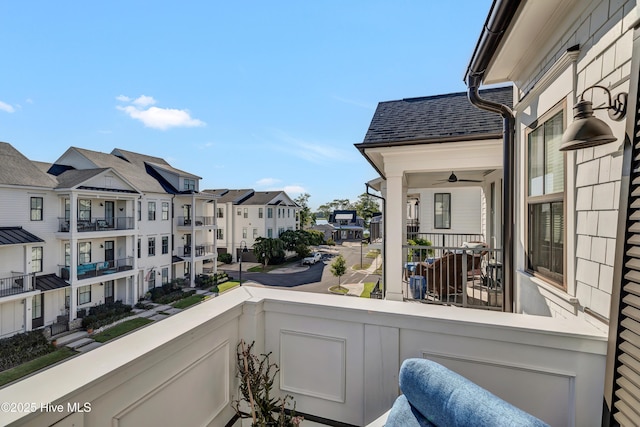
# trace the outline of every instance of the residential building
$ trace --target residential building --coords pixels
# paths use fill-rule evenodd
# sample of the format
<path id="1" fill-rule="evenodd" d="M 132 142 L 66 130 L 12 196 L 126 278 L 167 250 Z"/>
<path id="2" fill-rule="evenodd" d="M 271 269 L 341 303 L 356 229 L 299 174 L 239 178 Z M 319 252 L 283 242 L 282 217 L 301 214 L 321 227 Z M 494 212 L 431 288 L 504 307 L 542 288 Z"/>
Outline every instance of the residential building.
<path id="1" fill-rule="evenodd" d="M 119 300 L 133 305 L 150 289 L 177 277 L 188 277 L 192 286 L 196 274 L 215 271 L 216 250 L 213 238 L 215 227 L 215 197 L 198 192 L 199 177 L 173 168 L 162 159 L 117 149 L 111 154 L 71 147 L 53 164 L 30 161 L 9 144 L 0 144 L 0 197 L 2 208 L 0 219 L 0 337 L 45 326 L 55 332 L 76 326 L 88 307 Z M 174 215 L 175 203 L 194 218 Z M 177 247 L 174 243 L 176 236 L 184 243 Z"/>
<path id="2" fill-rule="evenodd" d="M 239 250 L 243 244 L 250 250 L 258 237 L 269 238 L 277 238 L 283 231 L 300 229 L 299 215 L 300 207 L 283 191 L 256 191 L 252 189 L 241 189 L 237 190 L 223 189 L 209 189 L 204 192 L 217 196 L 217 245 L 219 253 L 234 253 L 234 260 L 238 259 Z M 255 260 L 255 256 L 251 252 L 242 254 L 245 261 Z"/>
<path id="3" fill-rule="evenodd" d="M 330 214 L 329 222 L 333 227 L 334 229 L 332 238 L 336 241 L 358 240 L 359 241 L 363 239 L 364 225 L 364 219 L 358 216 L 355 210 L 336 210 Z"/>

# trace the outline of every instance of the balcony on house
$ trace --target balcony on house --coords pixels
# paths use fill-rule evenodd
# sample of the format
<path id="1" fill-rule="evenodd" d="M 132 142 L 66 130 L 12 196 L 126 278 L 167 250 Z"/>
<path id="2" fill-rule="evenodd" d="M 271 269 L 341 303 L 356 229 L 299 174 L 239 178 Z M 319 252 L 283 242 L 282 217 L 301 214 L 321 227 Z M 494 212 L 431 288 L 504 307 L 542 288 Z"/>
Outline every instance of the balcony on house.
<path id="1" fill-rule="evenodd" d="M 319 424 L 327 420 L 362 427 L 384 417 L 398 395 L 398 371 L 403 359 L 414 357 L 432 359 L 463 375 L 503 399 L 555 426 L 591 426 L 600 424 L 606 353 L 606 333 L 576 319 L 559 319 L 480 310 L 323 295 L 243 286 L 113 341 L 101 347 L 75 357 L 0 390 L 1 402 L 44 402 L 63 406 L 63 412 L 43 411 L 0 414 L 4 425 L 55 425 L 58 421 L 78 425 L 237 425 L 230 402 L 238 396 L 236 349 L 240 339 L 255 343 L 256 354 L 271 352 L 271 360 L 281 367 L 272 391 L 278 395 L 292 394 L 296 402 L 296 412 Z M 75 402 L 90 404 L 91 411 L 73 410 Z"/>
<path id="2" fill-rule="evenodd" d="M 133 257 L 126 257 L 120 259 L 94 262 L 79 264 L 77 267 L 77 279 L 79 280 L 108 275 L 131 270 L 133 269 L 134 261 Z M 70 266 L 60 266 L 60 273 L 62 279 L 69 280 L 70 278 Z"/>
<path id="3" fill-rule="evenodd" d="M 4 277 L 0 277 L 0 298 L 3 297 L 10 296 L 33 291 L 35 290 L 35 274 L 13 273 Z"/>
<path id="4" fill-rule="evenodd" d="M 215 222 L 215 218 L 212 216 L 198 216 L 190 217 L 181 216 L 177 217 L 177 227 L 186 227 L 191 228 L 192 226 L 199 227 L 208 227 L 213 226 Z"/>
<path id="5" fill-rule="evenodd" d="M 93 218 L 85 220 L 78 220 L 77 225 L 77 232 L 83 232 L 109 231 L 116 230 L 134 230 L 134 217 L 103 217 L 101 218 Z M 70 219 L 58 218 L 59 222 L 58 232 L 70 232 Z"/>
<path id="6" fill-rule="evenodd" d="M 193 256 L 197 258 L 198 257 L 213 256 L 215 248 L 213 243 L 206 243 L 204 244 L 198 244 L 194 247 L 193 251 Z M 191 246 L 185 246 L 179 247 L 177 249 L 178 256 L 188 258 L 192 257 L 192 250 Z"/>

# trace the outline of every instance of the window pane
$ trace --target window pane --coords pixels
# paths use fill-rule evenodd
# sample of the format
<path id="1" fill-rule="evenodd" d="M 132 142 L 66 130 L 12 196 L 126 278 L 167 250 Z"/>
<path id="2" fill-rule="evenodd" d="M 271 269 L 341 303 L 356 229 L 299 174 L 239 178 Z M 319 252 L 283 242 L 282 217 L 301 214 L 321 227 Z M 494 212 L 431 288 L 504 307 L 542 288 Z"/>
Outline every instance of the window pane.
<path id="1" fill-rule="evenodd" d="M 529 214 L 529 224 L 530 230 L 528 244 L 528 264 L 530 269 L 544 273 L 557 280 L 561 280 L 563 272 L 564 234 L 564 209 L 563 202 L 545 203 L 530 205 Z"/>
<path id="2" fill-rule="evenodd" d="M 546 146 L 545 177 L 545 195 L 564 191 L 564 171 L 563 152 L 559 151 L 561 144 L 563 129 L 563 115 L 561 111 L 544 124 L 544 130 Z"/>
<path id="3" fill-rule="evenodd" d="M 529 165 L 528 174 L 529 180 L 528 184 L 529 188 L 529 196 L 536 196 L 544 194 L 543 176 L 544 174 L 544 151 L 543 128 L 539 128 L 529 134 L 529 149 L 528 153 L 529 159 Z"/>

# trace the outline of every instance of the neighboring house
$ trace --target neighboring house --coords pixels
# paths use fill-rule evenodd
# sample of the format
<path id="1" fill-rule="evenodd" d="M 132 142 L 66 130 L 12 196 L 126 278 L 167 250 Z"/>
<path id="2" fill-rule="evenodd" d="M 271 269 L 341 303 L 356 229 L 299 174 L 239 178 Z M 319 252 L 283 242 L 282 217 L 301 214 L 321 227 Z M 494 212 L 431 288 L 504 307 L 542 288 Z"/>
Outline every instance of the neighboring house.
<path id="1" fill-rule="evenodd" d="M 9 144 L 0 143 L 0 336 L 5 336 L 39 327 L 52 325 L 53 330 L 64 330 L 89 307 L 119 300 L 133 305 L 150 289 L 178 277 L 187 277 L 193 283 L 194 276 L 207 270 L 215 273 L 216 258 L 215 236 L 215 196 L 198 192 L 199 177 L 173 168 L 162 159 L 121 150 L 109 154 L 71 147 L 53 164 L 30 161 Z"/>
<path id="2" fill-rule="evenodd" d="M 335 229 L 333 225 L 329 223 L 327 219 L 322 218 L 320 219 L 316 219 L 315 223 L 310 226 L 308 230 L 313 230 L 321 232 L 325 241 L 327 241 L 334 238 Z"/>
<path id="3" fill-rule="evenodd" d="M 453 233 L 450 227 L 457 232 L 466 233 L 471 237 L 481 234 L 487 243 L 500 242 L 500 217 L 498 208 L 500 204 L 495 188 L 500 188 L 502 175 L 502 121 L 499 116 L 476 108 L 469 101 L 465 92 L 381 102 L 377 107 L 363 142 L 355 145 L 383 179 L 371 180 L 369 186 L 381 192 L 385 200 L 384 225 L 386 239 L 384 243 L 386 299 L 404 299 L 402 281 L 408 233 L 444 232 Z M 513 96 L 512 87 L 501 87 L 482 91 L 482 95 L 497 102 L 510 104 Z M 494 248 L 500 249 L 500 245 L 495 243 Z"/>
<path id="4" fill-rule="evenodd" d="M 363 239 L 364 225 L 364 219 L 358 216 L 355 210 L 337 210 L 330 214 L 329 223 L 334 227 L 333 238 L 336 242 L 340 241 L 359 240 Z"/>
<path id="5" fill-rule="evenodd" d="M 237 190 L 223 189 L 211 189 L 204 192 L 215 195 L 217 199 L 216 215 L 217 219 L 217 244 L 219 253 L 233 253 L 236 260 L 241 246 L 251 249 L 257 237 L 270 238 L 277 238 L 283 232 L 289 230 L 296 230 L 300 228 L 299 219 L 300 207 L 283 191 L 256 191 L 252 189 L 241 189 Z M 243 260 L 255 260 L 254 254 L 243 254 Z"/>
<path id="6" fill-rule="evenodd" d="M 513 294 L 513 309 L 518 312 L 563 318 L 578 318 L 610 333 L 604 396 L 607 412 L 602 423 L 637 424 L 637 412 L 630 418 L 621 399 L 638 403 L 640 392 L 624 385 L 636 381 L 639 349 L 638 334 L 640 249 L 635 238 L 638 171 L 637 165 L 639 128 L 638 97 L 640 50 L 637 6 L 635 1 L 550 1 L 494 1 L 465 75 L 471 98 L 480 106 L 501 114 L 505 124 L 505 169 L 514 171 L 505 175 L 505 227 L 505 235 L 514 234 L 505 256 L 505 279 Z M 513 109 L 485 103 L 475 92 L 481 84 L 497 84 L 507 82 L 514 83 Z M 596 117 L 602 120 L 599 128 L 609 128 L 609 138 L 600 133 L 575 134 L 575 129 L 581 125 L 572 108 L 581 99 L 592 102 Z M 611 118 L 616 109 L 605 111 L 611 102 L 619 103 L 621 93 L 628 93 L 626 116 L 617 121 Z M 571 140 L 599 140 L 603 143 L 585 143 L 584 148 L 563 145 Z"/>

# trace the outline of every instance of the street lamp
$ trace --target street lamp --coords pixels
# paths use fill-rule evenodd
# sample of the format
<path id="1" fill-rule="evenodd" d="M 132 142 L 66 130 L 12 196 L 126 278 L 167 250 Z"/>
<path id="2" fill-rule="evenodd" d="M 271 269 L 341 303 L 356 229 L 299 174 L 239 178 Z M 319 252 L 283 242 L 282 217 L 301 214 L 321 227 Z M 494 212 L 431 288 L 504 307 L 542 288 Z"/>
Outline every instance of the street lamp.
<path id="1" fill-rule="evenodd" d="M 248 251 L 245 240 L 240 242 L 239 255 L 239 286 L 242 286 L 242 263 L 243 253 L 249 252 Z"/>

